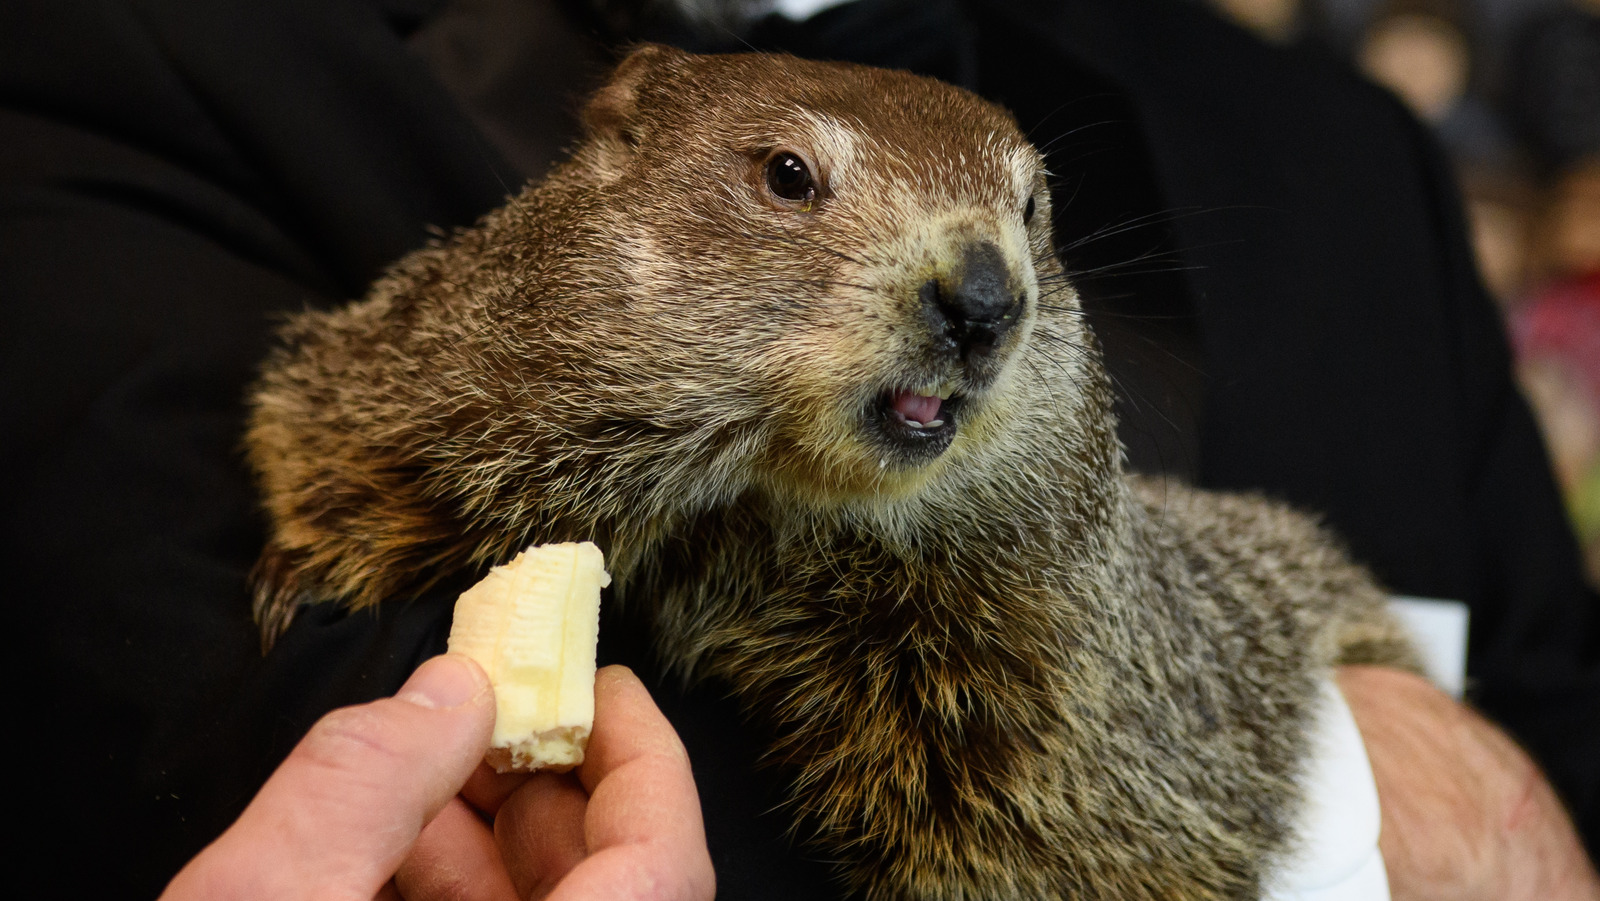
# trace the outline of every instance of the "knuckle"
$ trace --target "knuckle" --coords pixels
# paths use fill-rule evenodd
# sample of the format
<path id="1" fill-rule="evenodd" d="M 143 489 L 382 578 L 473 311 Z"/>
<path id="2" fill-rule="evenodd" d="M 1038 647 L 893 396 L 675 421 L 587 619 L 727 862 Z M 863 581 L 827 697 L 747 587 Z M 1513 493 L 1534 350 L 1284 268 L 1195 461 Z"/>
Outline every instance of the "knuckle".
<path id="1" fill-rule="evenodd" d="M 404 756 L 389 721 L 370 706 L 337 709 L 325 716 L 313 726 L 297 750 L 307 762 L 334 770 L 368 769 L 374 765 L 398 760 Z"/>

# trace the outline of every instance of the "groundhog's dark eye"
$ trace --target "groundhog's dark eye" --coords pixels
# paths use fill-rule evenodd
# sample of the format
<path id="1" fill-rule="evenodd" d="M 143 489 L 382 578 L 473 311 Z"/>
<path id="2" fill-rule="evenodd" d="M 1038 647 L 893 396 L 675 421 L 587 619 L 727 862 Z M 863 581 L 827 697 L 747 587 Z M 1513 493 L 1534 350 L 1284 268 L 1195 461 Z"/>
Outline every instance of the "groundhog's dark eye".
<path id="1" fill-rule="evenodd" d="M 767 165 L 767 185 L 774 195 L 785 200 L 808 204 L 816 198 L 816 188 L 812 175 L 803 161 L 793 153 L 780 153 L 772 158 Z"/>
<path id="2" fill-rule="evenodd" d="M 1034 197 L 1030 195 L 1026 202 L 1023 212 L 1024 225 L 1030 224 L 1036 210 L 1036 206 Z"/>

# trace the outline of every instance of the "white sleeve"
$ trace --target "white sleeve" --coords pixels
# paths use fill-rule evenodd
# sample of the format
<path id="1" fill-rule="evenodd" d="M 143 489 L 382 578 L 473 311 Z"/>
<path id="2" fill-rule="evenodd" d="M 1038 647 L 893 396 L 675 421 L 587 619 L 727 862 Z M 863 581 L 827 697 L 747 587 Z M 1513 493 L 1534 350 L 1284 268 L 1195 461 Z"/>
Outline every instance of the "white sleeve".
<path id="1" fill-rule="evenodd" d="M 1269 875 L 1264 896 L 1265 901 L 1389 901 L 1386 873 L 1378 845 L 1380 815 L 1376 787 L 1361 736 L 1345 701 L 1330 673 L 1325 681 L 1313 731 L 1312 754 L 1304 775 L 1306 794 L 1297 843 L 1278 871 Z"/>
<path id="2" fill-rule="evenodd" d="M 1461 699 L 1465 685 L 1465 670 L 1469 613 L 1465 603 L 1452 600 L 1406 596 L 1391 596 L 1388 609 L 1410 633 L 1421 657 L 1426 674 L 1430 680 L 1453 697 Z"/>
<path id="3" fill-rule="evenodd" d="M 1389 901 L 1386 872 L 1378 846 L 1380 819 L 1378 798 L 1364 744 L 1345 700 L 1330 673 L 1323 684 L 1323 694 L 1314 729 L 1312 758 L 1305 773 L 1307 800 L 1299 830 L 1299 844 L 1277 872 L 1270 875 L 1263 898 L 1267 901 Z M 1390 610 L 1413 635 L 1430 679 L 1459 699 L 1464 684 L 1468 615 L 1466 605 L 1455 601 L 1397 596 L 1391 599 Z"/>

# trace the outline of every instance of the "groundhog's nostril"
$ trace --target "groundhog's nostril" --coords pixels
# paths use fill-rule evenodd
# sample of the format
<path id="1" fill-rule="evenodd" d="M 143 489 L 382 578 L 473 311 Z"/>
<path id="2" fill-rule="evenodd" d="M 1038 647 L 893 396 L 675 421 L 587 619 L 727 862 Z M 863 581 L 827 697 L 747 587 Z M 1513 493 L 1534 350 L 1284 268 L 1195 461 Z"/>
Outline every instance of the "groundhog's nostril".
<path id="1" fill-rule="evenodd" d="M 931 279 L 922 286 L 919 293 L 925 308 L 955 344 L 964 360 L 989 354 L 1015 324 L 1021 310 L 1021 299 L 1008 289 L 1009 269 L 1000 250 L 990 242 L 977 242 L 966 247 L 961 260 L 948 277 Z"/>

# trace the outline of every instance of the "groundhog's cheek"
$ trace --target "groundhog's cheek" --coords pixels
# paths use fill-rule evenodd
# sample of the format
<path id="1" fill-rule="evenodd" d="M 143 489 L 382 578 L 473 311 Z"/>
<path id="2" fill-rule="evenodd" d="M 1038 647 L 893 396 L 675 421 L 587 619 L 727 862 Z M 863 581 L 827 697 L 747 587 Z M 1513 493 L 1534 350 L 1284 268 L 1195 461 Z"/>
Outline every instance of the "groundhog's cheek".
<path id="1" fill-rule="evenodd" d="M 858 336 L 829 329 L 806 330 L 772 347 L 765 362 L 769 375 L 781 372 L 781 377 L 763 379 L 759 389 L 770 429 L 766 465 L 775 477 L 808 491 L 829 494 L 862 480 L 870 454 L 862 429 L 862 418 L 870 399 L 874 377 Z"/>
<path id="2" fill-rule="evenodd" d="M 767 365 L 777 363 L 784 376 L 770 382 L 774 414 L 780 417 L 782 430 L 796 434 L 829 436 L 830 441 L 845 434 L 872 379 L 869 353 L 865 353 L 861 336 L 832 328 L 819 328 L 814 325 L 800 331 L 775 349 Z"/>

